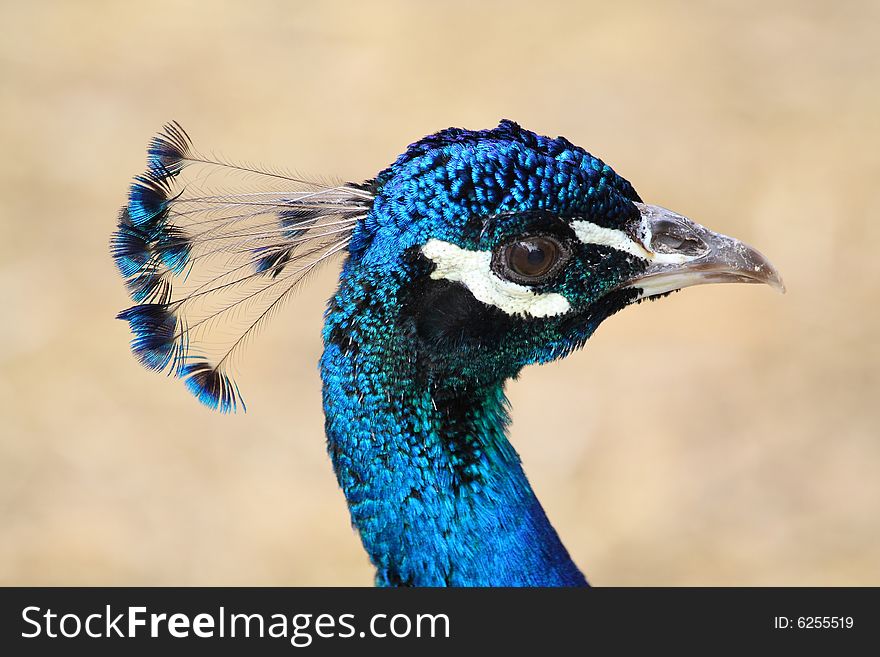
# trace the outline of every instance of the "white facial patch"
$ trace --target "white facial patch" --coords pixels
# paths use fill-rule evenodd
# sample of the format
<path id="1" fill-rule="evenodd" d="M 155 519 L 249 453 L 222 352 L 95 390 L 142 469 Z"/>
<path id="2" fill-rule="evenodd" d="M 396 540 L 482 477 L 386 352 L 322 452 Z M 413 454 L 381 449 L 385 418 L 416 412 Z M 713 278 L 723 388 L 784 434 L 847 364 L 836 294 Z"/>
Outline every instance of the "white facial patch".
<path id="1" fill-rule="evenodd" d="M 652 254 L 641 244 L 633 240 L 623 231 L 600 226 L 590 222 L 576 219 L 571 225 L 579 241 L 585 244 L 590 244 L 606 246 L 628 253 L 642 259 L 650 259 Z"/>
<path id="2" fill-rule="evenodd" d="M 643 236 L 643 243 L 634 240 L 624 231 L 600 226 L 587 221 L 579 220 L 573 221 L 571 225 L 579 241 L 585 244 L 607 246 L 630 254 L 654 264 L 680 264 L 694 259 L 699 256 L 690 256 L 679 253 L 659 253 L 648 249 L 643 245 L 651 243 L 652 234 L 647 219 L 642 217 L 641 232 Z"/>
<path id="3" fill-rule="evenodd" d="M 556 293 L 538 293 L 529 287 L 501 279 L 491 269 L 492 253 L 487 251 L 472 251 L 438 239 L 430 239 L 422 248 L 422 253 L 436 265 L 435 270 L 431 274 L 431 279 L 443 279 L 459 282 L 466 286 L 477 300 L 496 307 L 511 315 L 523 315 L 535 317 L 546 317 L 564 314 L 570 310 L 570 304 L 563 295 Z"/>

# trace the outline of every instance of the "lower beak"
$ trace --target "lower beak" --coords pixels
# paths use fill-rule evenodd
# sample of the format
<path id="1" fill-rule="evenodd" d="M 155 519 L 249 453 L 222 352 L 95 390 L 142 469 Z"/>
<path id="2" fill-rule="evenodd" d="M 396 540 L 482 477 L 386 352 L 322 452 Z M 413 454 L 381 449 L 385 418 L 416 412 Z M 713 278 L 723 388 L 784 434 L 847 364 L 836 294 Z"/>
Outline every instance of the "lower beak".
<path id="1" fill-rule="evenodd" d="M 650 262 L 648 268 L 633 278 L 624 282 L 621 287 L 642 289 L 642 299 L 695 285 L 714 283 L 760 283 L 769 285 L 784 293 L 785 287 L 777 270 L 759 251 L 737 240 L 712 231 L 680 215 L 658 206 L 635 203 L 642 215 L 642 233 L 640 240 Z"/>

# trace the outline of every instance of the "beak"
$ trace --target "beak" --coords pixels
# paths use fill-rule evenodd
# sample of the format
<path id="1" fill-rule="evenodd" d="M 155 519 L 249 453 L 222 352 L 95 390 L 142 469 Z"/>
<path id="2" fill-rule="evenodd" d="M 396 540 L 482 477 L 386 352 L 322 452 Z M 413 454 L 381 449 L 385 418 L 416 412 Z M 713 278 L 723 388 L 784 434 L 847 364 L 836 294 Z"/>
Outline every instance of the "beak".
<path id="1" fill-rule="evenodd" d="M 766 283 L 784 294 L 785 287 L 777 270 L 760 252 L 736 239 L 714 232 L 680 215 L 658 206 L 635 203 L 642 215 L 641 245 L 647 253 L 650 264 L 645 271 L 623 283 L 623 287 L 642 289 L 641 299 L 696 285 L 714 283 Z"/>

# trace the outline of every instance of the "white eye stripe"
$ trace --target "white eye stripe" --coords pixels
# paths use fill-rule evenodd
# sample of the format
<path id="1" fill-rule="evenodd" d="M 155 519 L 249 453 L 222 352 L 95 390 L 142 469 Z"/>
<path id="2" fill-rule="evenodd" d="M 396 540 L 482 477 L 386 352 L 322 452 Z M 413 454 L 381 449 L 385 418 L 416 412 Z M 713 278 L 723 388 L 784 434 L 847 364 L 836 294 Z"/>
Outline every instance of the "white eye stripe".
<path id="1" fill-rule="evenodd" d="M 476 299 L 484 303 L 494 306 L 511 315 L 524 315 L 536 317 L 546 317 L 564 314 L 570 310 L 570 304 L 563 295 L 556 293 L 539 293 L 528 287 L 501 279 L 491 269 L 492 253 L 487 251 L 471 251 L 438 239 L 430 239 L 421 249 L 423 254 L 435 264 L 435 269 L 431 275 L 431 279 L 442 279 L 459 282 L 466 286 Z"/>
<path id="2" fill-rule="evenodd" d="M 583 243 L 610 247 L 648 261 L 652 263 L 663 264 L 679 264 L 693 259 L 698 256 L 690 256 L 679 253 L 659 253 L 648 249 L 643 245 L 651 243 L 652 235 L 647 221 L 643 216 L 641 230 L 644 236 L 644 244 L 640 243 L 631 238 L 622 230 L 603 227 L 587 221 L 579 220 L 573 221 L 571 225 L 579 241 Z"/>
<path id="3" fill-rule="evenodd" d="M 633 240 L 623 231 L 600 226 L 590 222 L 581 220 L 577 220 L 570 223 L 580 243 L 607 246 L 622 251 L 643 259 L 650 259 L 651 253 L 641 244 Z"/>

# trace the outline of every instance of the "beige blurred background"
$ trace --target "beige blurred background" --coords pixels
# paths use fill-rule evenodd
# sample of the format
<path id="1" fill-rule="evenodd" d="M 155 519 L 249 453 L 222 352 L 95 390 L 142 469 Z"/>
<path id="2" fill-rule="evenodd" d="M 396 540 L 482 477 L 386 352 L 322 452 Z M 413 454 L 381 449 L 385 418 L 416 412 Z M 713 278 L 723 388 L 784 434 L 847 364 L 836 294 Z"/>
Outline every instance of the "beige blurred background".
<path id="1" fill-rule="evenodd" d="M 633 183 L 643 197 L 752 243 L 773 259 L 787 281 L 788 295 L 753 286 L 706 286 L 625 311 L 602 326 L 585 350 L 560 363 L 528 370 L 509 387 L 514 419 L 512 437 L 539 496 L 575 559 L 596 585 L 880 585 L 880 223 L 876 201 L 880 167 L 880 7 L 877 2 L 396 2 L 1 2 L 0 105 L 0 294 L 4 318 L 0 324 L 0 584 L 370 585 L 373 577 L 325 455 L 317 362 L 323 303 L 332 290 L 337 266 L 326 269 L 264 332 L 243 359 L 240 379 L 249 413 L 227 418 L 201 408 L 180 383 L 145 371 L 129 356 L 127 326 L 112 318 L 128 301 L 106 245 L 131 176 L 143 170 L 146 141 L 166 120 L 179 119 L 200 147 L 240 159 L 363 180 L 385 166 L 411 141 L 445 126 L 488 128 L 506 116 L 537 132 L 565 136 L 603 158 Z"/>

